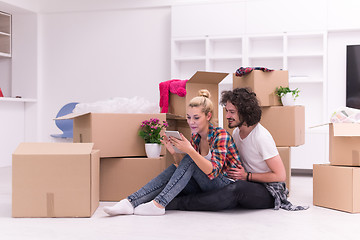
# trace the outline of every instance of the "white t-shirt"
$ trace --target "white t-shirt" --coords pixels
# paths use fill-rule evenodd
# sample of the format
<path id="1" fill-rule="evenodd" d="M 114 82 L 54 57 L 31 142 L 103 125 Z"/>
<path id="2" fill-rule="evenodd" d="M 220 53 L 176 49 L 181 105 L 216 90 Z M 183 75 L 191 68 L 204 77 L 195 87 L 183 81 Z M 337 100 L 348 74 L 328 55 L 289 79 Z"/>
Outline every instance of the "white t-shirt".
<path id="1" fill-rule="evenodd" d="M 257 125 L 249 134 L 245 139 L 241 139 L 239 133 L 239 128 L 234 129 L 233 134 L 233 138 L 239 152 L 241 158 L 247 171 L 255 173 L 263 173 L 271 171 L 265 161 L 266 160 L 276 156 L 279 154 L 274 141 L 271 135 L 268 130 L 259 123 Z"/>

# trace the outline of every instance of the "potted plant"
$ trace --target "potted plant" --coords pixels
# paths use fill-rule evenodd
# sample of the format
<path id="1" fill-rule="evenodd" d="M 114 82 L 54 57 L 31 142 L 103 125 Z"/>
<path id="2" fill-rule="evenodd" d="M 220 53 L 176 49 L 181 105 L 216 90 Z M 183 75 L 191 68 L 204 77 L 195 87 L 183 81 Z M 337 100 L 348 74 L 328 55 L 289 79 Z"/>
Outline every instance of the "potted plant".
<path id="1" fill-rule="evenodd" d="M 168 124 L 165 120 L 161 123 L 159 119 L 155 118 L 151 118 L 148 120 L 146 120 L 142 122 L 140 131 L 139 132 L 139 136 L 143 138 L 145 142 L 145 149 L 146 153 L 149 158 L 156 158 L 160 157 L 161 147 L 161 141 L 163 138 L 160 133 L 161 133 L 162 129 L 168 127 Z"/>
<path id="2" fill-rule="evenodd" d="M 280 97 L 281 102 L 283 106 L 291 106 L 295 104 L 295 101 L 296 99 L 299 95 L 300 90 L 297 88 L 293 90 L 292 91 L 289 87 L 285 87 L 279 86 L 281 87 L 277 87 L 275 91 L 275 94 Z"/>

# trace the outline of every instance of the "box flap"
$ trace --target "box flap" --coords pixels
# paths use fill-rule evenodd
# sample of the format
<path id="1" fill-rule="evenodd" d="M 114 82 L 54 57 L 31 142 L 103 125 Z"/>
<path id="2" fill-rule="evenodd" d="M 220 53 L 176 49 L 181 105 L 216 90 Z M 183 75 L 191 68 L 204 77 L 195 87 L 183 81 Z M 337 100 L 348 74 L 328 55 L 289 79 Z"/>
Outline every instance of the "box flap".
<path id="1" fill-rule="evenodd" d="M 88 114 L 90 114 L 90 112 L 86 112 L 84 113 L 72 113 L 53 119 L 56 120 L 60 120 L 73 119 L 77 117 L 82 116 Z"/>
<path id="2" fill-rule="evenodd" d="M 14 152 L 13 154 L 16 155 L 31 154 L 44 155 L 67 154 L 91 154 L 91 152 L 93 148 L 94 143 L 20 143 L 20 144 Z"/>
<path id="3" fill-rule="evenodd" d="M 198 71 L 188 80 L 187 84 L 188 83 L 196 83 L 217 84 L 221 82 L 229 73 L 212 72 Z"/>
<path id="4" fill-rule="evenodd" d="M 360 136 L 360 124 L 358 123 L 333 123 L 334 135 L 335 136 Z"/>

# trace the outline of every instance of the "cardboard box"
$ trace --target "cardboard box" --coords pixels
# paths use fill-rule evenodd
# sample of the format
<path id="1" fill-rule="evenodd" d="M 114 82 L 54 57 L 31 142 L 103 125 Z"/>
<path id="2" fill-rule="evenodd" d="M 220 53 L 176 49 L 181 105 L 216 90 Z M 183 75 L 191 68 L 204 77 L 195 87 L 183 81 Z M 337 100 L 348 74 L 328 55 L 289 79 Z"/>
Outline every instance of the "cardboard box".
<path id="1" fill-rule="evenodd" d="M 99 150 L 93 150 L 93 143 L 21 143 L 13 154 L 12 173 L 12 217 L 91 217 L 99 204 Z"/>
<path id="2" fill-rule="evenodd" d="M 303 145 L 305 142 L 305 110 L 304 106 L 273 106 L 271 107 L 262 107 L 262 117 L 260 123 L 270 132 L 274 139 L 277 147 L 296 146 Z"/>
<path id="3" fill-rule="evenodd" d="M 166 114 L 160 114 L 122 113 L 91 113 L 77 114 L 73 113 L 56 119 L 74 119 L 73 130 L 73 143 L 87 143 L 94 142 L 94 148 L 100 150 L 101 157 L 146 157 L 145 148 L 145 142 L 138 134 L 142 121 L 152 118 L 157 118 L 161 121 L 166 121 Z M 162 148 L 161 156 L 165 154 L 165 149 Z"/>
<path id="4" fill-rule="evenodd" d="M 329 154 L 330 164 L 335 165 L 356 166 L 360 166 L 360 148 L 359 150 L 360 142 L 360 124 L 356 123 L 330 123 L 329 126 Z"/>
<path id="5" fill-rule="evenodd" d="M 277 149 L 284 165 L 286 173 L 286 185 L 289 191 L 290 191 L 291 177 L 291 151 L 290 147 L 277 147 Z"/>
<path id="6" fill-rule="evenodd" d="M 238 88 L 250 87 L 256 94 L 261 106 L 273 106 L 282 105 L 278 97 L 275 93 L 276 88 L 280 86 L 287 87 L 289 86 L 288 75 L 288 71 L 277 70 L 270 72 L 264 72 L 260 70 L 255 70 L 243 76 L 239 77 L 233 74 L 233 89 Z"/>
<path id="7" fill-rule="evenodd" d="M 138 190 L 163 171 L 165 170 L 165 156 L 160 158 L 101 158 L 100 163 L 100 201 L 120 201 Z"/>
<path id="8" fill-rule="evenodd" d="M 202 89 L 208 89 L 211 95 L 210 99 L 213 103 L 214 107 L 213 120 L 216 126 L 218 123 L 218 104 L 219 100 L 218 93 L 218 85 L 229 73 L 208 72 L 198 71 L 187 81 L 186 85 L 186 89 L 187 93 L 185 97 L 181 97 L 175 94 L 169 93 L 169 103 L 168 112 L 177 115 L 181 116 L 186 117 L 186 109 L 190 100 L 198 95 L 198 91 Z"/>
<path id="9" fill-rule="evenodd" d="M 317 206 L 340 210 L 352 213 L 360 213 L 360 167 L 355 167 L 333 166 L 326 164 L 313 164 L 313 204 Z"/>

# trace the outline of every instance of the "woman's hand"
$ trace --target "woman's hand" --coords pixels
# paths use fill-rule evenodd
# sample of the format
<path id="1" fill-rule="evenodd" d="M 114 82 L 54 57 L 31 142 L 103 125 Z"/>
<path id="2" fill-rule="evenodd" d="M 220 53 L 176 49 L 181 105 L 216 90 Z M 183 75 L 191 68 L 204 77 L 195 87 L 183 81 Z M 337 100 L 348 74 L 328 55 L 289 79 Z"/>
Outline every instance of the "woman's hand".
<path id="1" fill-rule="evenodd" d="M 171 136 L 170 139 L 170 143 L 172 144 L 178 149 L 183 152 L 188 154 L 189 152 L 194 150 L 194 149 L 190 142 L 180 133 L 182 139 L 181 140 L 177 138 Z"/>
<path id="2" fill-rule="evenodd" d="M 228 177 L 229 177 L 235 180 L 246 180 L 247 174 L 244 168 L 240 165 L 236 168 L 233 168 L 229 169 L 228 173 Z"/>
<path id="3" fill-rule="evenodd" d="M 174 155 L 176 153 L 174 149 L 172 143 L 171 145 L 170 139 L 165 135 L 167 134 L 164 134 L 164 138 L 161 140 L 160 140 L 161 142 L 166 148 L 170 153 L 170 154 Z"/>

